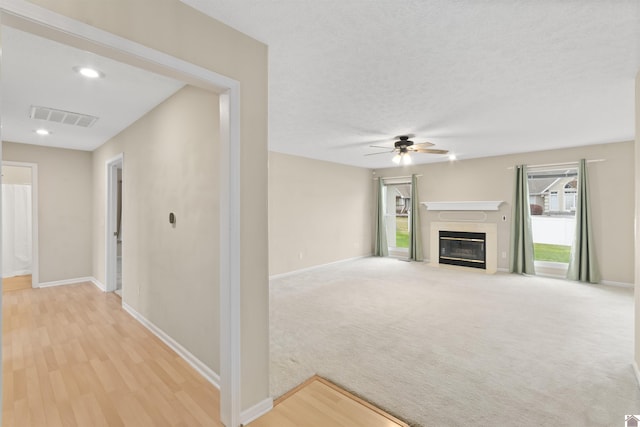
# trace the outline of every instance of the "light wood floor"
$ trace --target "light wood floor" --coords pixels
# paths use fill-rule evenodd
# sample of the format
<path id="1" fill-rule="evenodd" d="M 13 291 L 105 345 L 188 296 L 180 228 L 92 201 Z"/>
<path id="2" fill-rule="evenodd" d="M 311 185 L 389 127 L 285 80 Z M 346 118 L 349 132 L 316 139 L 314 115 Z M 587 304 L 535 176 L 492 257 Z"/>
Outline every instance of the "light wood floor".
<path id="1" fill-rule="evenodd" d="M 2 278 L 2 288 L 3 292 L 27 289 L 32 289 L 32 275 L 21 275 L 23 276 L 18 276 L 7 278 Z"/>
<path id="2" fill-rule="evenodd" d="M 247 427 L 390 427 L 408 427 L 408 425 L 318 376 L 314 376 L 300 386 L 280 398 L 276 402 L 273 410 L 262 417 L 250 423 Z"/>
<path id="3" fill-rule="evenodd" d="M 121 309 L 118 296 L 101 293 L 92 283 L 7 293 L 3 294 L 3 427 L 114 426 L 142 427 L 147 426 L 219 426 L 219 392 L 157 338 Z"/>

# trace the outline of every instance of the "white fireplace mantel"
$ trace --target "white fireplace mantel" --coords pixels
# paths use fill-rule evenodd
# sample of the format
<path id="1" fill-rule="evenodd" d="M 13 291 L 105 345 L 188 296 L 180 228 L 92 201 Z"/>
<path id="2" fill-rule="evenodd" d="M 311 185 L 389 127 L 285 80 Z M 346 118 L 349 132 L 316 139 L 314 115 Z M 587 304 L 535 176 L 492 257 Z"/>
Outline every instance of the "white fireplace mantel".
<path id="1" fill-rule="evenodd" d="M 435 201 L 433 202 L 422 202 L 426 209 L 432 211 L 497 211 L 503 202 L 504 201 L 441 201 L 439 202 Z"/>

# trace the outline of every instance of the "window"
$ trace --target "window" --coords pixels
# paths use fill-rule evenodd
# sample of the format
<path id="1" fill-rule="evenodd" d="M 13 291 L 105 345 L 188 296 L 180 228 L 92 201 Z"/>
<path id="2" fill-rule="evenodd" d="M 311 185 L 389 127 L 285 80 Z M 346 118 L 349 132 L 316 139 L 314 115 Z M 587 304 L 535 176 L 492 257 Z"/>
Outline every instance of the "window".
<path id="1" fill-rule="evenodd" d="M 403 254 L 408 253 L 409 243 L 411 192 L 411 182 L 398 182 L 396 183 L 385 183 L 385 189 L 386 207 L 385 220 L 387 232 L 387 241 L 390 253 Z"/>
<path id="2" fill-rule="evenodd" d="M 566 184 L 564 188 L 564 211 L 575 212 L 576 207 L 577 191 L 577 181 L 576 179 Z"/>
<path id="3" fill-rule="evenodd" d="M 551 191 L 549 195 L 549 204 L 548 211 L 555 212 L 559 210 L 558 197 L 558 192 L 556 191 Z"/>
<path id="4" fill-rule="evenodd" d="M 529 195 L 532 231 L 534 246 L 534 257 L 536 262 L 568 264 L 575 231 L 575 218 L 577 179 L 577 168 L 559 169 L 541 169 L 531 168 L 528 172 Z"/>

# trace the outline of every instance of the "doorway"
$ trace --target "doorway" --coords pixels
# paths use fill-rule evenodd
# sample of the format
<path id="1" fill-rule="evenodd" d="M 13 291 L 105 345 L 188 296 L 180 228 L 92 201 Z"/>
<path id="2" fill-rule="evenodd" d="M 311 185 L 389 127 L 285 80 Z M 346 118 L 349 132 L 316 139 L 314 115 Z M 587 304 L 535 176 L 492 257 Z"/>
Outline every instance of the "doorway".
<path id="1" fill-rule="evenodd" d="M 122 226 L 122 190 L 124 157 L 122 153 L 107 161 L 106 166 L 107 171 L 106 214 L 106 236 L 105 240 L 106 244 L 105 252 L 106 256 L 106 292 L 115 292 L 117 295 L 122 296 L 122 243 L 123 239 Z"/>
<path id="2" fill-rule="evenodd" d="M 20 289 L 24 287 L 38 287 L 39 282 L 38 255 L 38 232 L 37 221 L 38 215 L 37 164 L 30 163 L 2 161 L 2 267 L 3 289 Z"/>

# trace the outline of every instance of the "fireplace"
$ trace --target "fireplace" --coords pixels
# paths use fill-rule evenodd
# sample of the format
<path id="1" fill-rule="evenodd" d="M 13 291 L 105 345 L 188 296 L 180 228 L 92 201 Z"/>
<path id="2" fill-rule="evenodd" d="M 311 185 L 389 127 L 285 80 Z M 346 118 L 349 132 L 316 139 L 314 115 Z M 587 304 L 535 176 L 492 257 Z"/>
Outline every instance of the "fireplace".
<path id="1" fill-rule="evenodd" d="M 439 263 L 444 264 L 484 269 L 486 269 L 486 233 L 478 232 L 455 231 L 439 230 Z"/>
<path id="2" fill-rule="evenodd" d="M 481 233 L 485 235 L 485 243 L 484 247 L 485 257 L 485 266 L 481 268 L 473 268 L 474 271 L 489 274 L 495 274 L 497 271 L 498 251 L 497 242 L 497 223 L 462 221 L 447 221 L 445 222 L 433 221 L 430 226 L 430 238 L 429 243 L 430 263 L 435 266 L 448 266 L 440 259 L 440 231 L 475 233 Z M 502 258 L 506 258 L 506 252 L 502 252 Z M 471 263 L 473 267 L 478 267 L 477 263 Z M 455 257 L 459 259 L 464 257 Z"/>

